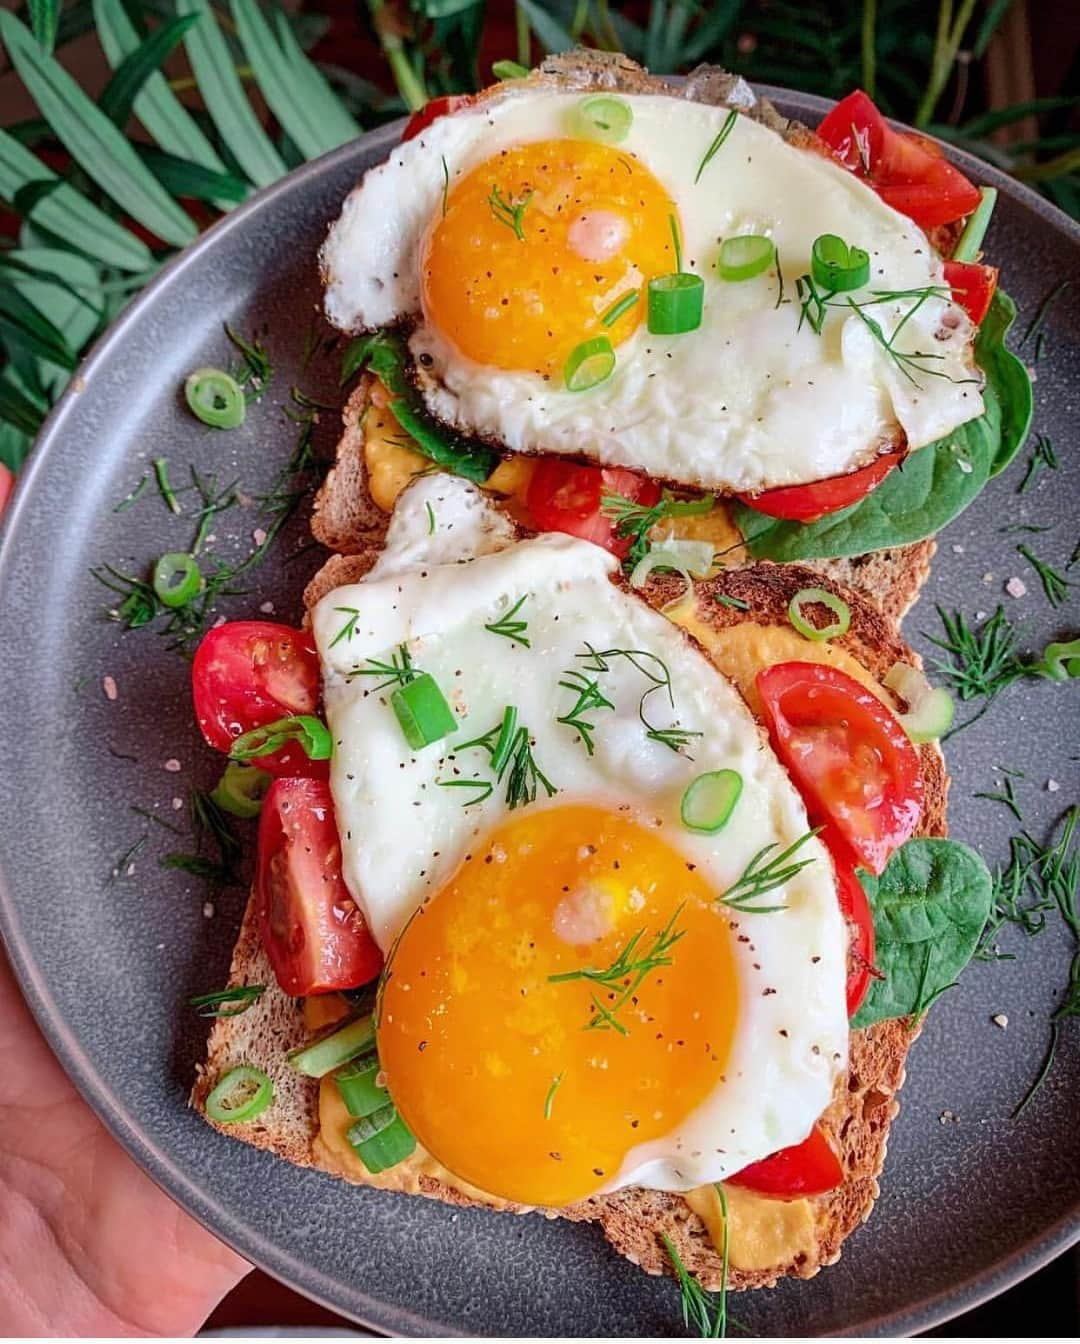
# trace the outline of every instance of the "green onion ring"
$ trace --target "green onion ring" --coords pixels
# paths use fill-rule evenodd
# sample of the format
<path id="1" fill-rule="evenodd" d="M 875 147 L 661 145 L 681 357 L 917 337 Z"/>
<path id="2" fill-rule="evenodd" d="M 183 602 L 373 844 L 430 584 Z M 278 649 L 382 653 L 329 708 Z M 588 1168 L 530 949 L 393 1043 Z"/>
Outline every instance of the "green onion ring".
<path id="1" fill-rule="evenodd" d="M 375 1030 L 371 1014 L 352 1020 L 342 1027 L 306 1046 L 298 1048 L 287 1055 L 287 1061 L 294 1070 L 308 1077 L 321 1078 L 360 1055 L 369 1052 L 375 1046 Z"/>
<path id="2" fill-rule="evenodd" d="M 575 132 L 584 138 L 610 144 L 618 143 L 625 139 L 632 125 L 633 115 L 630 105 L 623 99 L 608 95 L 595 95 L 584 99 L 572 109 L 572 122 Z"/>
<path id="3" fill-rule="evenodd" d="M 445 738 L 457 728 L 457 720 L 441 689 L 431 674 L 425 672 L 417 675 L 410 681 L 394 690 L 390 698 L 390 704 L 407 743 L 414 750 L 419 750 Z"/>
<path id="4" fill-rule="evenodd" d="M 311 761 L 330 759 L 333 743 L 332 736 L 324 723 L 313 715 L 300 715 L 283 718 L 252 729 L 234 739 L 229 753 L 231 760 L 244 761 L 272 754 L 291 742 L 297 742 Z"/>
<path id="5" fill-rule="evenodd" d="M 598 336 L 580 343 L 568 356 L 564 369 L 564 378 L 567 389 L 573 392 L 587 391 L 605 381 L 614 371 L 616 360 L 614 349 L 606 336 Z"/>
<path id="6" fill-rule="evenodd" d="M 813 243 L 811 263 L 812 278 L 816 284 L 835 293 L 856 290 L 869 283 L 870 261 L 868 253 L 863 249 L 849 245 L 837 235 L 822 234 Z"/>
<path id="7" fill-rule="evenodd" d="M 232 1068 L 224 1074 L 206 1098 L 204 1110 L 208 1118 L 220 1124 L 246 1123 L 263 1113 L 273 1100 L 273 1085 L 269 1075 L 249 1064 Z"/>
<path id="8" fill-rule="evenodd" d="M 914 666 L 898 661 L 890 668 L 883 681 L 884 686 L 898 694 L 908 705 L 908 713 L 895 715 L 911 741 L 916 744 L 938 740 L 947 732 L 953 721 L 955 707 L 951 695 L 943 688 L 932 688 L 924 673 Z"/>
<path id="9" fill-rule="evenodd" d="M 168 608 L 181 608 L 191 602 L 203 589 L 203 577 L 197 562 L 191 554 L 178 552 L 164 554 L 155 564 L 152 577 L 152 586 L 157 597 Z"/>
<path id="10" fill-rule="evenodd" d="M 851 617 L 850 609 L 844 601 L 824 588 L 811 587 L 798 590 L 789 603 L 788 613 L 791 623 L 798 633 L 815 642 L 824 642 L 843 635 L 849 629 Z M 802 615 L 802 605 L 821 604 L 835 615 L 836 620 L 828 625 L 819 628 Z"/>
<path id="11" fill-rule="evenodd" d="M 648 329 L 650 333 L 662 335 L 682 334 L 697 329 L 701 323 L 703 310 L 704 284 L 702 277 L 689 272 L 677 272 L 653 278 L 648 285 Z"/>
<path id="12" fill-rule="evenodd" d="M 772 264 L 776 254 L 775 244 L 772 239 L 761 235 L 738 235 L 725 240 L 721 245 L 716 265 L 720 277 L 726 281 L 737 282 L 752 278 L 764 271 Z"/>
<path id="13" fill-rule="evenodd" d="M 246 411 L 246 402 L 242 388 L 229 374 L 216 368 L 205 367 L 195 370 L 186 380 L 184 386 L 185 398 L 190 409 L 202 422 L 214 428 L 229 429 L 237 427 L 244 422 Z"/>
<path id="14" fill-rule="evenodd" d="M 1080 676 L 1080 638 L 1065 642 L 1054 642 L 1047 645 L 1039 663 L 1031 669 L 1052 680 L 1063 681 Z"/>
<path id="15" fill-rule="evenodd" d="M 272 776 L 260 769 L 237 760 L 229 760 L 220 779 L 209 796 L 223 810 L 242 819 L 250 819 L 259 815 L 264 797 L 272 781 Z"/>
<path id="16" fill-rule="evenodd" d="M 726 824 L 741 794 L 743 785 L 742 776 L 736 771 L 729 768 L 702 774 L 692 781 L 685 791 L 681 802 L 680 815 L 682 823 L 686 829 L 705 834 L 715 834 Z"/>

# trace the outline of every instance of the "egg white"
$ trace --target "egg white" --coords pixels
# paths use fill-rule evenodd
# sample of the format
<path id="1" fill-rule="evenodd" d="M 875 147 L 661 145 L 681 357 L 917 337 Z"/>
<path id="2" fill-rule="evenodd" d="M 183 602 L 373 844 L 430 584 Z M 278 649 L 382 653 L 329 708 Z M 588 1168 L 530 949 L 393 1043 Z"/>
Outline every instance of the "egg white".
<path id="1" fill-rule="evenodd" d="M 465 809 L 458 790 L 439 787 L 439 780 L 483 771 L 475 751 L 455 756 L 454 746 L 490 729 L 512 703 L 535 738 L 534 759 L 559 791 L 546 807 L 577 801 L 614 809 L 630 804 L 639 823 L 655 827 L 722 892 L 766 844 L 786 848 L 809 829 L 804 805 L 738 693 L 677 627 L 610 580 L 618 562 L 592 544 L 556 534 L 514 543 L 478 490 L 454 478 L 427 477 L 409 486 L 396 508 L 386 553 L 365 581 L 328 593 L 313 612 L 313 629 L 322 664 L 326 712 L 335 743 L 331 779 L 346 882 L 380 945 L 387 951 L 413 911 L 453 875 L 471 846 L 507 816 L 501 788 L 480 805 Z M 846 937 L 828 854 L 815 838 L 800 853 L 815 861 L 768 899 L 787 908 L 772 914 L 732 913 L 739 978 L 740 1016 L 725 1082 L 674 1133 L 633 1150 L 609 1190 L 632 1184 L 680 1191 L 717 1179 L 804 1137 L 828 1103 L 847 1054 Z M 598 649 L 650 650 L 670 668 L 675 709 L 653 695 L 648 712 L 655 724 L 702 731 L 684 755 L 646 738 L 638 712 L 644 681 L 631 665 L 616 660 L 602 682 L 616 709 L 597 719 L 594 755 L 587 754 L 572 728 L 555 722 L 573 699 L 557 682 L 587 641 Z M 405 642 L 416 666 L 434 675 L 460 721 L 451 738 L 416 752 L 409 750 L 387 698 L 354 670 L 369 658 L 383 659 Z M 724 768 L 740 772 L 744 789 L 731 820 L 715 837 L 690 833 L 679 822 L 679 803 L 687 784 L 701 772 Z M 525 593 L 529 649 L 484 629 Z M 351 637 L 338 637 L 352 611 L 358 613 Z"/>
<path id="2" fill-rule="evenodd" d="M 943 265 L 922 230 L 837 164 L 741 113 L 723 144 L 695 182 L 704 155 L 727 119 L 729 110 L 662 95 L 628 96 L 634 120 L 618 151 L 638 158 L 663 184 L 681 212 L 684 267 L 703 276 L 706 288 L 703 325 L 693 333 L 669 337 L 649 335 L 644 323 L 618 348 L 614 376 L 586 393 L 571 393 L 555 379 L 479 365 L 461 354 L 422 311 L 420 273 L 425 236 L 440 212 L 445 162 L 451 190 L 456 180 L 506 146 L 566 136 L 580 95 L 531 90 L 507 94 L 434 123 L 370 172 L 350 195 L 322 250 L 327 315 L 334 324 L 350 332 L 416 318 L 411 350 L 424 359 L 421 382 L 430 407 L 442 420 L 524 452 L 568 453 L 646 471 L 655 477 L 718 490 L 743 491 L 808 482 L 849 471 L 898 438 L 913 449 L 937 440 L 982 412 L 981 377 L 971 358 L 974 329 L 963 311 L 946 297 L 930 297 L 903 325 L 895 349 L 930 356 L 903 370 L 850 306 L 830 307 L 820 335 L 801 319 L 795 281 L 810 271 L 812 243 L 822 233 L 834 233 L 871 254 L 871 284 L 853 297 L 865 302 L 873 289 L 897 291 L 944 285 Z M 782 296 L 775 268 L 743 283 L 724 282 L 714 269 L 721 239 L 750 232 L 768 234 L 777 246 L 784 287 Z M 889 340 L 916 300 L 883 302 L 865 310 Z M 543 293 L 516 290 L 513 301 L 543 303 Z"/>

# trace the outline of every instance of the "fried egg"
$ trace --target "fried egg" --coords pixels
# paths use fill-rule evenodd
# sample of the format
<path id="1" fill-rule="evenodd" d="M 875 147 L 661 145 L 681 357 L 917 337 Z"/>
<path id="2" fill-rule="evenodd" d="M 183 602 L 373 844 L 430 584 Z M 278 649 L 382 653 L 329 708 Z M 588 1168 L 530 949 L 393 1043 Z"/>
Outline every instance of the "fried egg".
<path id="1" fill-rule="evenodd" d="M 645 471 L 656 478 L 723 491 L 751 491 L 831 477 L 868 463 L 885 445 L 919 448 L 982 413 L 981 377 L 971 358 L 974 329 L 944 282 L 943 265 L 924 233 L 834 161 L 742 113 L 663 95 L 627 96 L 633 122 L 620 144 L 580 138 L 581 95 L 530 87 L 506 91 L 436 122 L 392 152 L 350 195 L 322 250 L 327 315 L 346 332 L 405 322 L 412 328 L 410 348 L 429 409 L 446 423 L 516 451 L 570 454 Z M 817 309 L 807 298 L 813 243 L 821 234 L 835 235 L 870 254 L 870 283 Z M 646 286 L 680 267 L 704 280 L 704 318 L 695 331 L 661 337 L 648 331 Z M 724 281 L 715 267 L 722 242 L 746 233 L 764 235 L 776 245 L 774 263 L 750 280 Z M 583 392 L 567 387 L 568 361 L 582 343 L 600 337 L 614 347 L 614 372 Z"/>
<path id="2" fill-rule="evenodd" d="M 388 958 L 378 1013 L 378 1049 L 391 1096 L 421 1145 L 454 1175 L 493 1195 L 551 1208 L 630 1184 L 681 1191 L 718 1179 L 803 1138 L 827 1105 L 847 1058 L 846 937 L 828 853 L 809 831 L 804 805 L 739 694 L 683 632 L 618 583 L 613 557 L 585 541 L 554 534 L 520 541 L 477 489 L 455 478 L 426 476 L 405 490 L 392 518 L 385 552 L 363 582 L 329 592 L 312 613 L 334 750 L 331 778 L 346 883 Z M 457 723 L 444 739 L 413 751 L 392 708 L 393 669 L 407 653 L 411 670 L 432 675 Z M 682 795 L 700 774 L 737 771 L 743 787 L 728 821 L 713 835 L 689 829 L 681 822 Z M 764 850 L 774 855 L 797 843 L 807 865 L 765 896 L 747 898 L 739 880 Z M 501 773 L 493 757 L 509 716 L 515 748 Z"/>

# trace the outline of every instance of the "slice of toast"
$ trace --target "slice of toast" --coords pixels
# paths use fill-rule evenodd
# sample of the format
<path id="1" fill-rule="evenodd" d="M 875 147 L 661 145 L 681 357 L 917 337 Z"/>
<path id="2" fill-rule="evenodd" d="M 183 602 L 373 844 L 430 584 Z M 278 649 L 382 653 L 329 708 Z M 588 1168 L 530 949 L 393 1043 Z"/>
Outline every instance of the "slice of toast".
<path id="1" fill-rule="evenodd" d="M 261 946 L 251 901 L 234 952 L 229 985 L 261 983 L 270 987 L 242 1016 L 217 1020 L 211 1032 L 206 1063 L 199 1069 L 191 1101 L 202 1112 L 210 1089 L 229 1068 L 244 1062 L 262 1069 L 274 1080 L 275 1100 L 270 1109 L 250 1124 L 219 1126 L 223 1131 L 292 1162 L 355 1180 L 355 1172 L 342 1170 L 318 1138 L 318 1084 L 292 1071 L 285 1059 L 287 1052 L 309 1040 L 302 1005 L 280 991 Z M 807 1278 L 838 1257 L 843 1240 L 867 1217 L 877 1195 L 889 1126 L 898 1109 L 896 1095 L 903 1081 L 906 1054 L 914 1034 L 908 1021 L 890 1021 L 852 1033 L 848 1072 L 840 1081 L 822 1122 L 842 1160 L 847 1176 L 841 1188 L 814 1201 L 814 1245 L 788 1262 L 748 1271 L 732 1267 L 728 1279 L 731 1288 L 769 1286 L 784 1274 Z M 706 626 L 718 630 L 749 621 L 786 625 L 788 602 L 798 589 L 812 583 L 828 587 L 851 607 L 851 627 L 833 645 L 854 657 L 879 682 L 896 661 L 919 662 L 878 609 L 855 592 L 804 567 L 763 565 L 729 571 L 697 585 L 699 617 Z M 689 1270 L 708 1288 L 720 1286 L 722 1261 L 701 1220 L 680 1195 L 630 1188 L 609 1196 L 599 1196 L 548 1216 L 597 1221 L 615 1249 L 651 1274 L 672 1270 L 660 1234 L 669 1236 Z M 919 747 L 925 786 L 925 803 L 919 835 L 945 835 L 948 778 L 936 744 Z M 311 600 L 340 583 L 355 581 L 369 568 L 378 550 L 370 545 L 364 553 L 334 556 L 308 589 Z M 479 1203 L 431 1176 L 420 1175 L 418 1192 L 456 1205 Z M 675 576 L 658 576 L 649 582 L 643 594 L 657 609 L 676 595 L 680 582 Z M 720 594 L 749 604 L 746 613 L 711 599 Z"/>

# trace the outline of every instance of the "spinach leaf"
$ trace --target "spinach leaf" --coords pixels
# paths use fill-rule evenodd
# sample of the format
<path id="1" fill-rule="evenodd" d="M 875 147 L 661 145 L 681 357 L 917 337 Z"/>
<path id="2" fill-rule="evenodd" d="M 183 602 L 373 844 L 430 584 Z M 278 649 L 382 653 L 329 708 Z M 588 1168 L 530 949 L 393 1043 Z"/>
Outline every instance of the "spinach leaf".
<path id="1" fill-rule="evenodd" d="M 774 520 L 738 502 L 731 507 L 753 558 L 790 561 L 849 556 L 904 545 L 936 534 L 971 503 L 992 476 L 1001 471 L 1017 453 L 1028 432 L 1032 410 L 1031 383 L 1024 365 L 1003 344 L 1016 316 L 1015 304 L 999 290 L 975 340 L 976 359 L 986 374 L 983 416 L 962 426 L 946 438 L 914 452 L 862 501 L 813 523 Z"/>
<path id="2" fill-rule="evenodd" d="M 860 873 L 873 912 L 876 940 L 876 966 L 884 978 L 871 980 L 870 991 L 852 1021 L 852 1027 L 863 1027 L 885 1019 L 923 1014 L 936 997 L 951 987 L 974 953 L 991 907 L 991 876 L 982 858 L 968 846 L 946 839 L 917 839 L 908 841 L 893 854 L 880 878 Z"/>
<path id="3" fill-rule="evenodd" d="M 346 352 L 343 363 L 343 381 L 365 366 L 382 381 L 391 395 L 389 406 L 404 431 L 414 439 L 417 449 L 434 463 L 477 483 L 482 483 L 492 473 L 499 460 L 496 453 L 441 423 L 426 409 L 421 392 L 411 383 L 406 372 L 409 358 L 404 338 L 396 332 L 383 331 L 354 341 Z"/>

